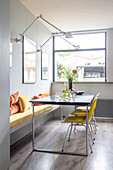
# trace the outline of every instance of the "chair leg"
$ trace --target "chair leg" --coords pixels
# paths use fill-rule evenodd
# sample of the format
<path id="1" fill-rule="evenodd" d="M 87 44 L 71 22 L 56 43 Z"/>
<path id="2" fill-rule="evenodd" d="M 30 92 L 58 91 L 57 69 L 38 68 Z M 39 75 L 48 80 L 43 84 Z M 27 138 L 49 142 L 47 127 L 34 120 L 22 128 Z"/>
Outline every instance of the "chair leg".
<path id="1" fill-rule="evenodd" d="M 89 136 L 88 135 L 88 140 L 91 152 L 92 153 L 93 153 L 92 148 L 92 147 Z M 91 133 L 89 126 L 88 127 L 89 133 Z M 91 135 L 91 139 L 92 141 L 92 137 Z"/>
<path id="2" fill-rule="evenodd" d="M 94 141 L 95 139 L 94 135 L 95 131 L 94 129 L 93 131 L 93 128 L 92 124 L 90 124 L 90 127 L 93 138 Z"/>
<path id="3" fill-rule="evenodd" d="M 75 124 L 73 131 L 75 133 L 77 131 L 76 126 Z"/>
<path id="4" fill-rule="evenodd" d="M 92 130 L 95 135 L 97 130 L 94 122 L 94 119 L 91 123 L 92 127 Z"/>
<path id="5" fill-rule="evenodd" d="M 93 134 L 92 134 L 89 124 L 88 126 L 89 134 L 91 138 L 92 143 L 94 144 Z"/>
<path id="6" fill-rule="evenodd" d="M 70 133 L 69 134 L 68 141 L 70 141 L 70 138 L 73 126 L 73 123 L 71 123 Z"/>
<path id="7" fill-rule="evenodd" d="M 97 125 L 98 127 L 96 120 L 94 116 L 94 119 L 95 131 L 97 131 Z"/>
<path id="8" fill-rule="evenodd" d="M 93 114 L 93 116 L 92 119 L 94 123 L 94 127 L 95 131 L 94 129 L 95 133 L 96 135 L 97 127 L 98 126 L 95 118 Z"/>
<path id="9" fill-rule="evenodd" d="M 93 152 L 92 147 L 89 137 L 88 137 L 90 149 L 91 151 L 92 154 Z"/>
<path id="10" fill-rule="evenodd" d="M 67 130 L 63 144 L 62 149 L 63 152 L 64 150 L 65 143 L 69 130 L 69 128 L 72 126 L 70 125 L 69 125 Z"/>

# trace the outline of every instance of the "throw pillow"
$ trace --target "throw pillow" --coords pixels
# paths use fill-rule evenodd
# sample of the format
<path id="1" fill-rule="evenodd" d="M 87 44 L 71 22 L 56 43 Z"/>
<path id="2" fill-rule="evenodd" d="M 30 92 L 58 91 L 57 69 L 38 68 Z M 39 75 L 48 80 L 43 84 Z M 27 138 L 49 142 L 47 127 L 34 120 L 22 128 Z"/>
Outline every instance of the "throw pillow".
<path id="1" fill-rule="evenodd" d="M 10 96 L 10 115 L 12 115 L 16 113 L 20 110 L 19 101 L 19 92 L 17 92 L 11 95 Z"/>
<path id="2" fill-rule="evenodd" d="M 31 103 L 28 101 L 30 100 L 28 95 L 21 97 L 18 98 L 20 99 L 21 111 L 24 112 L 29 109 L 31 108 Z"/>
<path id="3" fill-rule="evenodd" d="M 50 95 L 47 93 L 43 94 L 41 93 L 40 92 L 39 96 L 43 96 L 48 97 Z"/>
<path id="4" fill-rule="evenodd" d="M 17 104 L 13 104 L 15 105 L 11 105 L 10 108 L 10 115 L 12 115 L 18 112 L 19 112 L 20 108 Z"/>
<path id="5" fill-rule="evenodd" d="M 34 94 L 34 99 L 38 99 L 46 97 L 44 95 L 40 96 L 35 96 Z M 44 104 L 42 104 L 35 104 L 35 106 L 40 106 Z"/>

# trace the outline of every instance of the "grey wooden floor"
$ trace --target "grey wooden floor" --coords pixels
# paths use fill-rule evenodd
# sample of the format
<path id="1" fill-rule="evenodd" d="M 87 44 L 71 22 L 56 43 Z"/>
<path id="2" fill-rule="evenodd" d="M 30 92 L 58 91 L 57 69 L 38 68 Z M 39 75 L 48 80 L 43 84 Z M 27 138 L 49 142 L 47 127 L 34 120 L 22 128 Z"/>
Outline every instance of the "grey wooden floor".
<path id="1" fill-rule="evenodd" d="M 98 130 L 96 136 L 95 144 L 93 146 L 93 153 L 91 154 L 87 157 L 70 156 L 65 155 L 51 154 L 35 152 L 32 153 L 32 151 L 31 134 L 30 134 L 20 141 L 11 147 L 11 163 L 10 170 L 113 170 L 113 123 L 102 122 L 98 122 Z M 38 128 L 36 132 L 36 147 L 40 148 L 44 148 L 61 150 L 62 145 L 65 134 L 66 133 L 68 124 L 61 123 L 60 120 L 52 119 L 46 123 Z M 82 153 L 83 151 L 85 154 L 85 130 L 82 126 L 77 128 L 77 132 L 76 134 L 72 133 L 71 140 L 70 142 L 66 141 L 65 147 L 65 151 L 70 151 Z"/>

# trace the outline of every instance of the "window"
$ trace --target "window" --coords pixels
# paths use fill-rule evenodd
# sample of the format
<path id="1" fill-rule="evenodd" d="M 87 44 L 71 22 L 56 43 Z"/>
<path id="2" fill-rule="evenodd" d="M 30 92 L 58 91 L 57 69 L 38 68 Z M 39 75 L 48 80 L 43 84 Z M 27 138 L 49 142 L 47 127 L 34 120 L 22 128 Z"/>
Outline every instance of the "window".
<path id="1" fill-rule="evenodd" d="M 81 81 L 90 82 L 88 81 L 97 82 L 104 82 L 105 80 L 105 64 L 106 48 L 105 41 L 106 37 L 106 33 L 105 32 L 103 33 L 93 33 L 85 34 L 73 35 L 73 38 L 69 39 L 70 42 L 75 45 L 79 45 L 80 47 L 80 49 L 76 49 L 71 45 L 62 39 L 61 37 L 57 36 L 54 37 L 54 72 L 55 72 L 54 76 L 54 80 L 57 81 L 66 81 L 66 77 L 60 73 L 64 66 L 67 68 L 77 69 L 77 73 L 74 81 Z"/>

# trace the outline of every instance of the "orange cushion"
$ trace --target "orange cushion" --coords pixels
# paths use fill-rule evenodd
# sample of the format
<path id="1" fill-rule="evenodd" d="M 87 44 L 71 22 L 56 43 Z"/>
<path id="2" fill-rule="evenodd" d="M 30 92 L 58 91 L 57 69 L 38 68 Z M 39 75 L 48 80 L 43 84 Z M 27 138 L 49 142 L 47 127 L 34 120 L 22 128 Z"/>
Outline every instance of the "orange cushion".
<path id="1" fill-rule="evenodd" d="M 13 95 L 15 99 L 15 103 L 18 103 L 19 101 L 19 92 L 14 93 Z"/>
<path id="2" fill-rule="evenodd" d="M 17 92 L 11 95 L 10 96 L 10 105 L 14 104 L 19 103 L 19 92 Z"/>
<path id="3" fill-rule="evenodd" d="M 13 95 L 10 95 L 10 106 L 15 103 L 15 99 Z"/>
<path id="4" fill-rule="evenodd" d="M 44 95 L 40 96 L 35 96 L 34 94 L 34 99 L 38 99 L 46 97 Z M 40 106 L 44 104 L 42 104 L 35 104 L 35 106 Z"/>
<path id="5" fill-rule="evenodd" d="M 28 101 L 30 100 L 28 95 L 21 97 L 19 97 L 20 101 L 21 111 L 24 112 L 27 110 L 29 110 L 31 107 L 31 103 Z"/>
<path id="6" fill-rule="evenodd" d="M 50 95 L 48 93 L 42 94 L 40 92 L 39 96 L 43 96 L 48 97 Z"/>
<path id="7" fill-rule="evenodd" d="M 12 115 L 18 112 L 19 112 L 20 108 L 17 104 L 13 104 L 15 105 L 11 105 L 10 108 L 10 115 Z"/>
<path id="8" fill-rule="evenodd" d="M 19 101 L 19 92 L 17 92 L 11 95 L 10 96 L 10 115 L 12 115 L 16 113 L 20 110 Z"/>

